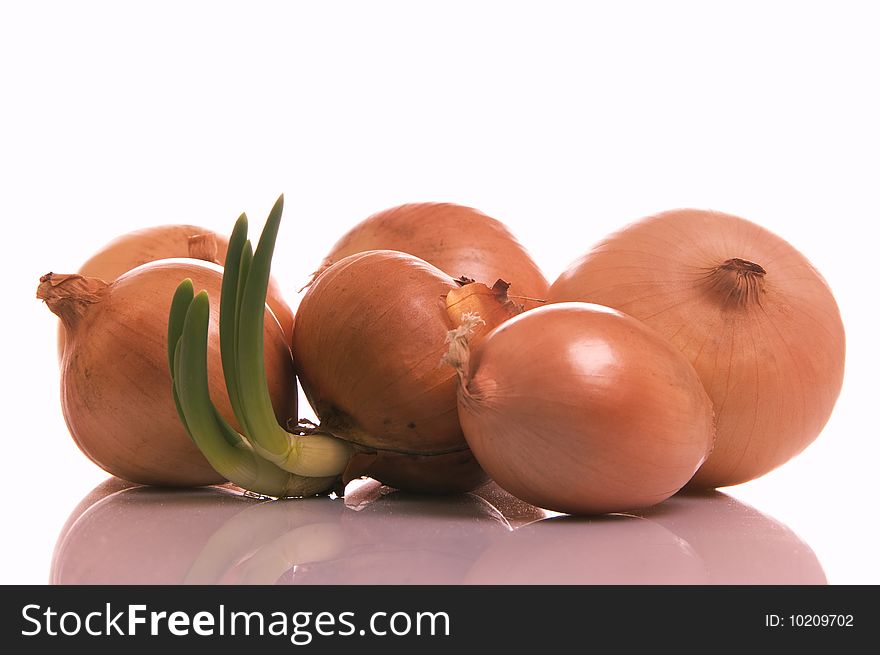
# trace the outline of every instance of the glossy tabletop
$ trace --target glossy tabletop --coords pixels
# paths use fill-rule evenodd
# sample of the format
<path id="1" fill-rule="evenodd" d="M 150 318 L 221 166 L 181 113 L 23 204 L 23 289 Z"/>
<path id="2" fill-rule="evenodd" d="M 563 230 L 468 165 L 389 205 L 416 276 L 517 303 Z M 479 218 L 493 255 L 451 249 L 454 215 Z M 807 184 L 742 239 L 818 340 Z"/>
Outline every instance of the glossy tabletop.
<path id="1" fill-rule="evenodd" d="M 51 566 L 51 584 L 668 584 L 823 584 L 827 581 L 820 562 L 807 544 L 782 523 L 723 493 L 680 495 L 648 511 L 589 518 L 556 515 L 521 502 L 491 483 L 472 493 L 446 497 L 425 497 L 399 492 L 370 481 L 351 484 L 345 497 L 278 500 L 253 498 L 231 489 L 166 490 L 130 486 L 112 479 L 96 487 L 73 511 L 57 540 Z"/>

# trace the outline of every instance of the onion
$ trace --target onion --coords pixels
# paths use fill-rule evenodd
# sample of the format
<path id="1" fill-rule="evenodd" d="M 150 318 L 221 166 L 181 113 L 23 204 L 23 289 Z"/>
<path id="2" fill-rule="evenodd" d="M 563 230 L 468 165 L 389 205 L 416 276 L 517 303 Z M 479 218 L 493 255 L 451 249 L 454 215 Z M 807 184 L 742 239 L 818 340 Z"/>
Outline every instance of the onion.
<path id="1" fill-rule="evenodd" d="M 826 281 L 802 254 L 782 238 L 749 221 L 723 213 L 688 209 L 662 213 L 636 222 L 599 243 L 553 282 L 549 297 L 551 302 L 580 300 L 613 307 L 642 320 L 682 351 L 697 371 L 715 407 L 718 434 L 713 452 L 689 486 L 709 488 L 740 483 L 763 475 L 798 454 L 817 437 L 830 416 L 843 382 L 846 337 L 837 305 Z"/>
<path id="2" fill-rule="evenodd" d="M 367 474 L 391 486 L 413 491 L 436 492 L 468 491 L 486 480 L 471 454 L 462 435 L 456 411 L 456 383 L 454 370 L 442 365 L 447 333 L 461 324 L 462 316 L 477 311 L 484 321 L 476 329 L 474 340 L 521 309 L 506 296 L 506 286 L 502 281 L 492 289 L 477 283 L 461 286 L 453 278 L 419 258 L 398 251 L 378 250 L 351 255 L 330 266 L 313 282 L 299 305 L 293 340 L 297 372 L 305 394 L 320 419 L 320 429 L 357 446 L 343 480 Z"/>
<path id="3" fill-rule="evenodd" d="M 184 224 L 168 224 L 133 231 L 120 236 L 106 244 L 87 260 L 78 271 L 80 275 L 112 281 L 127 271 L 154 260 L 172 258 L 192 258 L 215 263 L 222 262 L 226 252 L 227 242 L 225 237 L 203 227 Z"/>
<path id="4" fill-rule="evenodd" d="M 240 429 L 229 424 L 212 404 L 207 368 L 210 301 L 207 292 L 195 293 L 191 281 L 183 280 L 175 290 L 168 316 L 168 361 L 180 420 L 213 467 L 233 483 L 255 493 L 276 497 L 304 496 L 342 489 L 354 477 L 370 475 L 390 485 L 414 490 L 446 492 L 471 489 L 486 479 L 464 442 L 456 419 L 454 375 L 440 364 L 445 338 L 452 327 L 466 325 L 475 337 L 523 309 L 507 295 L 508 284 L 500 280 L 490 289 L 482 284 L 457 281 L 418 258 L 396 251 L 371 251 L 350 256 L 327 269 L 311 287 L 300 304 L 293 339 L 303 389 L 321 419 L 321 426 L 281 422 L 273 415 L 263 362 L 263 311 L 283 205 L 282 195 L 272 208 L 255 249 L 247 238 L 248 224 L 244 214 L 237 221 L 230 240 L 223 272 L 219 321 L 220 349 L 226 386 Z M 483 330 L 470 328 L 479 322 Z"/>
<path id="5" fill-rule="evenodd" d="M 181 278 L 189 278 L 198 286 L 219 297 L 223 268 L 193 259 L 165 259 L 134 268 L 109 284 L 97 278 L 49 273 L 41 278 L 37 294 L 61 320 L 66 331 L 67 346 L 61 364 L 61 400 L 65 419 L 76 444 L 95 463 L 112 474 L 135 483 L 183 486 L 205 485 L 225 481 L 211 467 L 188 436 L 177 415 L 168 368 L 167 341 L 167 318 L 172 296 Z M 265 323 L 266 361 L 272 401 L 279 421 L 296 416 L 295 379 L 290 351 L 283 333 L 273 315 L 268 309 Z M 223 417 L 236 424 L 222 376 L 216 310 L 211 316 L 209 351 L 211 396 Z"/>
<path id="6" fill-rule="evenodd" d="M 405 204 L 376 213 L 359 223 L 337 241 L 316 273 L 316 277 L 334 263 L 350 255 L 370 250 L 384 249 L 402 251 L 422 259 L 455 278 L 461 277 L 490 285 L 500 278 L 511 284 L 509 294 L 520 299 L 528 308 L 546 297 L 548 282 L 529 254 L 503 223 L 475 209 L 455 204 L 430 202 Z"/>
<path id="7" fill-rule="evenodd" d="M 566 303 L 538 308 L 511 319 L 489 333 L 467 358 L 452 358 L 461 379 L 458 395 L 458 414 L 465 437 L 477 459 L 489 476 L 510 493 L 541 508 L 576 514 L 604 513 L 649 506 L 668 498 L 688 482 L 710 450 L 713 437 L 712 406 L 695 372 L 681 353 L 644 324 L 613 309 L 583 303 Z"/>
<path id="8" fill-rule="evenodd" d="M 227 238 L 203 227 L 185 224 L 168 224 L 133 231 L 123 235 L 106 244 L 86 261 L 77 271 L 80 275 L 98 278 L 108 282 L 114 280 L 124 273 L 145 263 L 167 258 L 191 258 L 219 264 L 225 260 L 228 243 Z M 276 281 L 271 280 L 266 302 L 272 310 L 288 338 L 292 335 L 293 313 L 286 301 Z M 64 329 L 59 325 L 58 346 L 59 362 L 63 353 L 64 343 Z"/>

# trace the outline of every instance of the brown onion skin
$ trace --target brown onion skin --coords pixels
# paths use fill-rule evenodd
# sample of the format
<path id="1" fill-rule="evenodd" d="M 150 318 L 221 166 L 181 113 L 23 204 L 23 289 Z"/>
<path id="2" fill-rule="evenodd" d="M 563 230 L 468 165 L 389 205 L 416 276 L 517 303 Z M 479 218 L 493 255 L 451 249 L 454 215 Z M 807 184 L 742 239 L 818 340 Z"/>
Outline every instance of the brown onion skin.
<path id="1" fill-rule="evenodd" d="M 444 454 L 434 455 L 403 454 L 385 450 L 356 452 L 352 457 L 342 477 L 345 484 L 359 477 L 369 477 L 391 487 L 417 493 L 429 494 L 438 493 L 464 493 L 475 489 L 487 482 L 486 474 L 476 461 L 468 448 Z"/>
<path id="2" fill-rule="evenodd" d="M 171 300 L 177 286 L 184 278 L 191 278 L 196 291 L 206 288 L 211 299 L 208 360 L 211 398 L 227 422 L 238 427 L 227 396 L 220 360 L 218 322 L 222 267 L 192 259 L 164 259 L 140 266 L 119 277 L 102 291 L 98 302 L 87 305 L 81 316 L 65 315 L 65 307 L 49 306 L 60 315 L 67 331 L 67 344 L 61 366 L 61 397 L 63 413 L 70 432 L 82 452 L 108 473 L 138 484 L 173 486 L 199 486 L 225 482 L 225 478 L 215 472 L 185 431 L 174 405 L 167 359 L 167 323 Z M 267 373 L 275 413 L 282 424 L 296 416 L 296 385 L 291 354 L 284 335 L 273 314 L 267 308 L 264 331 Z"/>
<path id="3" fill-rule="evenodd" d="M 186 224 L 168 224 L 140 229 L 124 234 L 107 243 L 86 260 L 77 272 L 88 277 L 96 277 L 109 281 L 114 280 L 124 273 L 143 264 L 161 259 L 172 258 L 194 258 L 223 265 L 227 249 L 228 241 L 226 237 L 202 227 Z"/>
<path id="4" fill-rule="evenodd" d="M 136 230 L 117 237 L 99 249 L 77 271 L 80 275 L 99 278 L 108 282 L 113 281 L 126 272 L 146 263 L 162 259 L 179 258 L 191 258 L 222 265 L 224 264 L 228 246 L 228 237 L 202 227 L 188 224 L 168 224 Z M 270 280 L 267 296 L 267 302 L 287 335 L 291 337 L 293 326 L 293 313 L 274 278 Z M 58 343 L 59 362 L 63 354 L 64 342 L 64 330 L 59 326 Z"/>
<path id="5" fill-rule="evenodd" d="M 549 302 L 584 301 L 611 306 L 640 319 L 680 349 L 696 369 L 715 406 L 718 434 L 713 452 L 688 487 L 711 488 L 741 483 L 758 477 L 785 463 L 810 444 L 826 424 L 840 391 L 844 374 L 845 334 L 838 307 L 826 281 L 801 253 L 781 237 L 745 219 L 720 212 L 685 209 L 666 212 L 636 222 L 605 239 L 570 267 L 551 286 Z"/>
<path id="6" fill-rule="evenodd" d="M 399 251 L 381 250 L 354 254 L 329 267 L 312 283 L 298 307 L 293 343 L 297 372 L 304 392 L 320 420 L 321 428 L 357 445 L 362 452 L 354 456 L 344 476 L 344 482 L 362 475 L 373 477 L 389 485 L 411 491 L 441 493 L 467 491 L 485 482 L 485 475 L 470 453 L 460 429 L 456 408 L 456 379 L 454 370 L 442 363 L 447 332 L 456 327 L 447 308 L 446 295 L 461 288 L 453 278 L 420 259 Z M 486 325 L 474 337 L 493 327 Z"/>
<path id="7" fill-rule="evenodd" d="M 338 240 L 324 260 L 318 274 L 333 263 L 353 254 L 369 250 L 387 249 L 405 252 L 426 261 L 454 278 L 465 277 L 490 286 L 499 278 L 511 283 L 510 296 L 544 300 L 550 283 L 526 250 L 503 223 L 473 208 L 451 203 L 427 202 L 404 204 L 381 211 L 363 220 Z"/>
<path id="8" fill-rule="evenodd" d="M 686 484 L 710 451 L 713 438 L 712 406 L 694 370 L 678 350 L 639 321 L 609 308 L 581 303 L 564 303 L 534 309 L 508 321 L 489 333 L 471 353 L 470 364 L 458 392 L 460 425 L 474 454 L 488 475 L 511 494 L 542 508 L 574 514 L 598 514 L 652 506 L 671 496 Z"/>

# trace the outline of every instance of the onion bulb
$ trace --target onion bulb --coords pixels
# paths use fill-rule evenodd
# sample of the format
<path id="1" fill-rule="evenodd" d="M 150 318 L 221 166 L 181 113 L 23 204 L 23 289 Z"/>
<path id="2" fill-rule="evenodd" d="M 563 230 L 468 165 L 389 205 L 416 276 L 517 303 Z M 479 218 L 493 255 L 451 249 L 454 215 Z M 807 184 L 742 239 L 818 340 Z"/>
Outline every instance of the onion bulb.
<path id="1" fill-rule="evenodd" d="M 816 438 L 830 416 L 843 382 L 846 337 L 838 308 L 827 282 L 802 254 L 782 238 L 745 219 L 718 212 L 686 209 L 667 212 L 643 219 L 606 238 L 564 272 L 551 287 L 549 301 L 584 301 L 610 306 L 640 319 L 682 351 L 696 370 L 715 406 L 718 436 L 712 454 L 693 479 L 691 487 L 709 488 L 741 483 L 763 475 L 798 454 Z"/>
<path id="2" fill-rule="evenodd" d="M 407 253 L 426 261 L 454 278 L 464 278 L 489 285 L 501 278 L 510 284 L 509 294 L 528 308 L 546 297 L 548 282 L 536 263 L 503 223 L 473 208 L 450 203 L 427 202 L 405 204 L 379 212 L 363 220 L 338 240 L 322 263 L 315 277 L 334 263 L 350 255 L 370 250 L 395 250 Z"/>
<path id="3" fill-rule="evenodd" d="M 217 265 L 190 259 L 164 259 L 139 266 L 109 283 L 94 277 L 50 273 L 42 277 L 36 294 L 62 320 L 67 342 L 61 365 L 61 396 L 64 418 L 77 445 L 92 461 L 111 474 L 135 483 L 180 486 L 206 485 L 226 481 L 209 464 L 187 434 L 178 417 L 173 398 L 167 353 L 168 313 L 174 291 L 182 277 L 191 279 L 197 287 L 219 296 L 223 269 Z M 279 421 L 296 416 L 296 391 L 291 354 L 285 337 L 272 312 L 266 309 L 265 360 L 272 400 Z M 216 308 L 212 313 L 209 343 L 210 393 L 221 415 L 236 425 L 222 376 Z"/>
<path id="4" fill-rule="evenodd" d="M 330 266 L 310 285 L 298 308 L 293 343 L 297 372 L 304 392 L 320 420 L 321 430 L 353 444 L 356 450 L 345 472 L 345 480 L 368 475 L 386 484 L 411 491 L 449 492 L 470 490 L 485 481 L 485 475 L 473 459 L 461 432 L 456 409 L 456 383 L 454 370 L 442 364 L 448 332 L 461 324 L 462 316 L 477 312 L 481 317 L 474 340 L 521 309 L 506 296 L 507 285 L 501 281 L 491 289 L 480 283 L 462 285 L 449 275 L 417 257 L 399 251 L 377 250 L 350 255 Z"/>
<path id="5" fill-rule="evenodd" d="M 126 272 L 148 262 L 172 258 L 190 258 L 220 264 L 225 260 L 228 244 L 227 238 L 203 227 L 185 224 L 168 224 L 133 231 L 120 236 L 106 244 L 95 253 L 76 272 L 86 277 L 92 277 L 111 282 Z M 271 280 L 266 302 L 272 310 L 288 338 L 292 335 L 293 313 L 286 301 L 276 281 Z M 58 337 L 58 353 L 60 362 L 64 346 L 64 328 L 60 325 Z"/>
<path id="6" fill-rule="evenodd" d="M 227 391 L 240 428 L 232 426 L 215 408 L 209 393 L 207 343 L 211 303 L 208 292 L 195 293 L 191 279 L 182 280 L 174 293 L 168 315 L 168 362 L 179 419 L 212 466 L 232 483 L 256 493 L 276 497 L 306 496 L 341 489 L 354 477 L 369 475 L 389 485 L 417 491 L 448 492 L 471 489 L 486 479 L 462 438 L 456 417 L 454 373 L 441 365 L 445 337 L 457 326 L 480 324 L 475 337 L 523 309 L 507 296 L 508 284 L 499 280 L 493 287 L 457 281 L 422 260 L 398 251 L 371 251 L 350 256 L 328 268 L 310 288 L 300 303 L 293 340 L 302 387 L 321 420 L 321 425 L 282 422 L 273 415 L 264 367 L 263 310 L 283 206 L 283 195 L 272 208 L 255 249 L 247 237 L 248 221 L 242 213 L 230 237 L 221 286 L 219 320 L 220 352 Z"/>
<path id="7" fill-rule="evenodd" d="M 471 357 L 451 359 L 459 374 L 458 411 L 461 427 L 475 457 L 492 479 L 513 495 L 542 508 L 575 514 L 605 513 L 651 506 L 669 497 L 686 484 L 711 450 L 713 438 L 712 405 L 693 368 L 680 352 L 644 324 L 614 309 L 583 303 L 561 303 L 528 311 L 500 325 L 469 351 Z"/>

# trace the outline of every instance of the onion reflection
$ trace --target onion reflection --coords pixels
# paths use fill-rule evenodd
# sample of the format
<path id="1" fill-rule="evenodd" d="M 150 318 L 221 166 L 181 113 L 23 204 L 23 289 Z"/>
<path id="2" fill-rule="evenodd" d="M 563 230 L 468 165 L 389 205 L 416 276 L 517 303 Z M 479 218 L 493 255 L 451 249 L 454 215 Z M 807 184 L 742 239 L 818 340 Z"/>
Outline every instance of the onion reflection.
<path id="1" fill-rule="evenodd" d="M 459 584 L 482 553 L 495 539 L 510 532 L 511 526 L 497 508 L 479 496 L 468 494 L 444 496 L 426 496 L 395 492 L 376 495 L 376 483 L 367 483 L 354 493 L 347 489 L 346 505 L 357 510 L 341 514 L 347 549 L 339 557 L 298 568 L 287 580 L 300 584 Z"/>
<path id="2" fill-rule="evenodd" d="M 468 574 L 465 582 L 474 584 L 826 584 L 824 572 L 813 551 L 787 527 L 747 505 L 719 492 L 695 495 L 677 495 L 650 509 L 630 514 L 617 514 L 587 519 L 567 516 L 556 516 L 532 522 L 513 531 L 487 549 Z"/>
<path id="3" fill-rule="evenodd" d="M 74 512 L 58 540 L 50 580 L 56 584 L 327 584 L 459 583 L 496 534 L 510 532 L 510 525 L 494 506 L 476 495 L 425 497 L 395 492 L 372 481 L 351 485 L 344 500 L 325 497 L 283 500 L 254 499 L 226 488 L 171 490 L 129 486 L 110 480 L 93 491 Z"/>
<path id="4" fill-rule="evenodd" d="M 824 571 L 813 550 L 788 527 L 752 507 L 721 492 L 703 492 L 699 493 L 681 493 L 654 507 L 641 511 L 639 515 L 666 528 L 688 542 L 704 563 L 707 584 L 768 584 L 777 585 L 800 584 L 828 584 Z"/>
<path id="5" fill-rule="evenodd" d="M 111 478 L 94 489 L 76 508 L 66 523 L 56 543 L 50 576 L 51 584 L 175 584 L 181 582 L 207 539 L 228 520 L 251 503 L 251 499 L 223 488 L 209 487 L 185 490 L 135 486 Z"/>
<path id="6" fill-rule="evenodd" d="M 225 486 L 180 491 L 136 486 L 110 479 L 91 492 L 69 518 L 55 548 L 50 581 L 55 584 L 688 584 L 825 584 L 824 572 L 809 547 L 784 525 L 725 494 L 678 495 L 645 512 L 585 519 L 556 516 L 515 499 L 492 483 L 469 495 L 429 497 L 396 492 L 371 481 L 350 484 L 345 499 L 322 497 L 276 501 L 250 497 Z"/>

